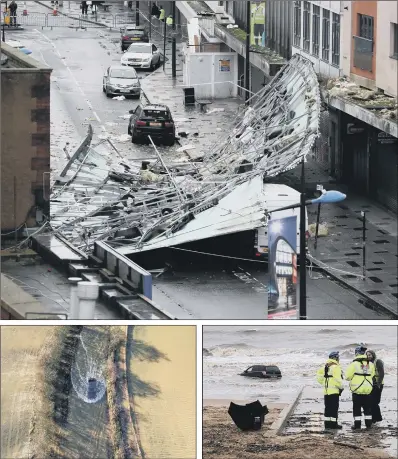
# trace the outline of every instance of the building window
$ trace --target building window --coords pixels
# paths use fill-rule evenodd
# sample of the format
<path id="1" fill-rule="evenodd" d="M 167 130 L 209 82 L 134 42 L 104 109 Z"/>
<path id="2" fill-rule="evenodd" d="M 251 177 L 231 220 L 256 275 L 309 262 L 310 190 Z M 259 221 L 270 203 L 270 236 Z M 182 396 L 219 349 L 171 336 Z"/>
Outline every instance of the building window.
<path id="1" fill-rule="evenodd" d="M 333 13 L 332 18 L 332 64 L 338 66 L 340 66 L 340 15 L 338 14 Z"/>
<path id="2" fill-rule="evenodd" d="M 310 2 L 306 1 L 304 1 L 303 23 L 303 49 L 309 53 L 310 47 Z"/>
<path id="3" fill-rule="evenodd" d="M 319 53 L 320 33 L 320 7 L 313 4 L 312 32 L 312 54 L 317 57 L 319 57 Z"/>
<path id="4" fill-rule="evenodd" d="M 322 9 L 322 59 L 328 62 L 329 62 L 330 40 L 330 11 L 325 9 Z"/>
<path id="5" fill-rule="evenodd" d="M 398 59 L 398 24 L 392 23 L 391 22 L 392 30 L 392 53 L 391 57 L 395 59 Z"/>
<path id="6" fill-rule="evenodd" d="M 368 39 L 373 41 L 374 35 L 374 18 L 370 16 L 359 14 L 358 15 L 358 29 L 359 37 Z"/>
<path id="7" fill-rule="evenodd" d="M 294 6 L 294 46 L 301 47 L 301 1 L 295 1 Z"/>

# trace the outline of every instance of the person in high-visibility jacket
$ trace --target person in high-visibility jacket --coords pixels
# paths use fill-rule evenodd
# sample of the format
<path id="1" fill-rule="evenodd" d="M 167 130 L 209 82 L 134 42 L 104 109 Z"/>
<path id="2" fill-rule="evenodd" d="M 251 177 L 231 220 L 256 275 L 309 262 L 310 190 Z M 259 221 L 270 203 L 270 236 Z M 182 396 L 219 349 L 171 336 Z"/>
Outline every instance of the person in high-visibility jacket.
<path id="1" fill-rule="evenodd" d="M 159 20 L 163 22 L 164 22 L 165 18 L 165 11 L 163 7 L 164 6 L 160 6 L 160 11 Z"/>
<path id="2" fill-rule="evenodd" d="M 173 18 L 172 15 L 169 15 L 166 20 L 166 25 L 171 26 L 172 26 L 173 22 Z"/>
<path id="3" fill-rule="evenodd" d="M 361 428 L 361 422 L 362 410 L 363 410 L 365 421 L 365 426 L 369 429 L 372 425 L 372 402 L 371 395 L 373 388 L 373 379 L 375 375 L 375 365 L 371 362 L 370 362 L 365 354 L 367 348 L 362 345 L 355 348 L 355 358 L 346 371 L 346 379 L 350 382 L 349 386 L 352 393 L 353 409 L 354 424 L 352 427 L 353 430 Z"/>
<path id="4" fill-rule="evenodd" d="M 383 420 L 381 413 L 380 407 L 381 395 L 383 390 L 384 384 L 384 378 L 385 374 L 384 369 L 384 363 L 381 359 L 377 358 L 376 353 L 372 350 L 367 350 L 366 355 L 370 362 L 374 363 L 375 367 L 375 375 L 373 381 L 373 390 L 371 394 L 372 402 L 372 423 L 376 423 Z"/>
<path id="5" fill-rule="evenodd" d="M 342 427 L 338 422 L 339 397 L 343 391 L 343 373 L 339 361 L 339 351 L 334 351 L 329 354 L 329 358 L 323 366 L 318 369 L 317 374 L 317 381 L 324 387 L 324 425 L 325 429 L 341 429 Z"/>
<path id="6" fill-rule="evenodd" d="M 251 20 L 252 24 L 251 29 L 252 34 L 251 39 L 251 44 L 256 45 L 261 45 L 262 36 L 265 29 L 265 2 L 260 2 L 252 2 L 251 7 Z"/>

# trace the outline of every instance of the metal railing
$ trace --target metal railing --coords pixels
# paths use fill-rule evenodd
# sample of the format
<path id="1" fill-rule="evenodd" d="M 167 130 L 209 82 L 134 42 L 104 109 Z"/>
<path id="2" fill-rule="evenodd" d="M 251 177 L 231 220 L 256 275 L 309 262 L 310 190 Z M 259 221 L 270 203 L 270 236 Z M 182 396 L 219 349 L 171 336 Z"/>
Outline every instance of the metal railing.
<path id="1" fill-rule="evenodd" d="M 100 28 L 119 29 L 126 25 L 135 23 L 135 14 L 131 13 L 111 15 L 107 15 L 101 22 L 85 15 L 70 15 L 60 14 L 54 15 L 51 13 L 32 13 L 27 15 L 19 14 L 18 13 L 16 23 L 21 26 L 32 26 L 44 28 L 64 27 L 73 28 Z M 151 33 L 163 39 L 165 27 L 165 23 L 154 17 L 149 18 L 140 12 L 140 18 L 142 23 Z M 178 41 L 188 41 L 188 32 L 186 24 L 176 24 L 175 28 L 166 24 L 166 37 L 171 39 L 175 36 Z"/>
<path id="2" fill-rule="evenodd" d="M 354 66 L 363 70 L 367 71 L 372 72 L 373 68 L 372 62 L 373 60 L 373 40 L 368 39 L 356 36 L 353 36 L 354 42 Z"/>

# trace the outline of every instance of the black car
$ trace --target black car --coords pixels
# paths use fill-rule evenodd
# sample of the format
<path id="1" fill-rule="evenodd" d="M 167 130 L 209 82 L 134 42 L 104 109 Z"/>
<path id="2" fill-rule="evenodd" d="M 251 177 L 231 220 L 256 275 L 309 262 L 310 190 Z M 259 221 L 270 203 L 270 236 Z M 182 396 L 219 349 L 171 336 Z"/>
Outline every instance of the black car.
<path id="1" fill-rule="evenodd" d="M 139 42 L 149 42 L 149 38 L 148 33 L 145 27 L 141 26 L 131 25 L 126 25 L 125 27 L 120 29 L 121 35 L 121 50 L 124 51 L 129 48 L 132 43 Z"/>
<path id="2" fill-rule="evenodd" d="M 129 112 L 132 116 L 130 118 L 128 128 L 128 134 L 132 136 L 132 142 L 137 143 L 141 141 L 148 141 L 149 134 L 153 140 L 157 140 L 166 145 L 173 146 L 175 142 L 175 125 L 170 110 L 166 105 L 151 104 L 144 106 L 139 105 L 136 109 Z"/>
<path id="3" fill-rule="evenodd" d="M 239 375 L 243 376 L 270 379 L 275 379 L 283 377 L 280 370 L 276 365 L 255 365 L 248 368 L 242 373 Z"/>

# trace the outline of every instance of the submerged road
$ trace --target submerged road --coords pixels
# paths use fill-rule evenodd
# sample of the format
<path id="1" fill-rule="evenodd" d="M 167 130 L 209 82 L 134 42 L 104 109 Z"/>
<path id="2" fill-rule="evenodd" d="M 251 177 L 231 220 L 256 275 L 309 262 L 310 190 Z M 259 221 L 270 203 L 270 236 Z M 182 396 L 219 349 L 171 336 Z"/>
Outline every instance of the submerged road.
<path id="1" fill-rule="evenodd" d="M 47 64 L 53 69 L 51 93 L 51 139 L 52 149 L 51 168 L 55 176 L 67 161 L 63 149 L 68 141 L 68 148 L 71 153 L 86 134 L 88 125 L 92 123 L 94 130 L 93 145 L 110 138 L 119 151 L 120 156 L 107 144 L 115 162 L 132 161 L 155 157 L 152 147 L 145 145 L 133 145 L 127 134 L 128 111 L 135 108 L 140 101 L 133 99 L 119 101 L 107 98 L 102 91 L 102 78 L 105 71 L 110 65 L 119 63 L 121 54 L 118 44 L 119 32 L 105 29 L 76 29 L 65 27 L 43 30 L 38 27 L 30 26 L 20 33 L 7 33 L 7 39 L 14 38 L 33 51 L 32 57 Z M 247 266 L 232 261 L 220 266 L 214 265 L 214 258 L 209 260 L 207 267 L 199 266 L 174 272 L 173 276 L 154 278 L 153 300 L 179 319 L 265 319 L 267 299 L 266 291 L 267 279 L 265 264 L 252 263 Z M 359 297 L 327 278 L 315 279 L 308 278 L 308 319 L 379 319 L 386 318 L 362 305 Z M 140 75 L 144 78 L 149 72 L 140 71 Z M 158 147 L 162 153 L 168 147 Z M 42 12 L 49 13 L 44 7 Z"/>

